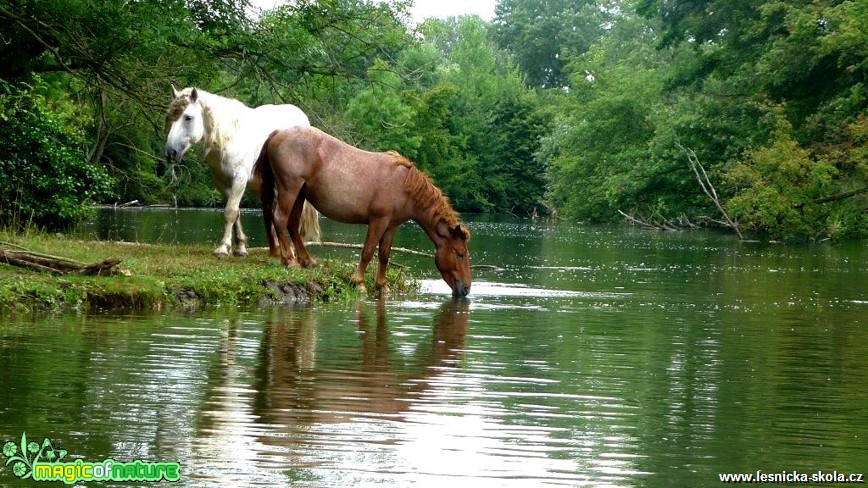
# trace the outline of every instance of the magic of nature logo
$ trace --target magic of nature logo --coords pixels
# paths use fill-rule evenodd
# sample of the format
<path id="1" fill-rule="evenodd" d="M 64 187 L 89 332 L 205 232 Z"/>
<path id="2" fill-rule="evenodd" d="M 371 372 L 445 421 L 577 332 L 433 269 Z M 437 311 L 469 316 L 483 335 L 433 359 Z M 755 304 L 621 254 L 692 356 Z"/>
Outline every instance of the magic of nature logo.
<path id="1" fill-rule="evenodd" d="M 66 460 L 68 451 L 57 448 L 47 437 L 40 443 L 32 441 L 28 442 L 25 431 L 21 437 L 20 443 L 13 441 L 5 442 L 2 446 L 2 455 L 6 457 L 5 467 L 10 467 L 14 476 L 23 479 L 31 479 L 35 481 L 62 481 L 67 484 L 94 481 L 139 482 L 179 481 L 180 477 L 180 462 L 145 462 L 138 460 L 127 462 L 119 462 L 110 458 L 99 462 L 88 462 L 82 459 Z"/>

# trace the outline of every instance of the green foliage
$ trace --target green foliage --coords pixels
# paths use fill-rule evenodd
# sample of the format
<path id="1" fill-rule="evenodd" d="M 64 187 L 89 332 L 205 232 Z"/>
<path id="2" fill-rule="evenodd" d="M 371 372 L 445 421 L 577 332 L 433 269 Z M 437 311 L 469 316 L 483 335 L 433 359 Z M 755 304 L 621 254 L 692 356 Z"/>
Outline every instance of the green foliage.
<path id="1" fill-rule="evenodd" d="M 541 203 L 545 192 L 542 176 L 545 171 L 531 160 L 545 126 L 544 118 L 537 113 L 535 97 L 527 93 L 520 74 L 491 40 L 482 21 L 477 17 L 464 17 L 456 21 L 438 22 L 429 20 L 424 30 L 433 36 L 429 41 L 445 50 L 439 84 L 426 94 L 418 111 L 422 123 L 416 124 L 430 139 L 424 139 L 418 157 L 421 168 L 428 170 L 460 211 L 529 212 Z"/>
<path id="2" fill-rule="evenodd" d="M 738 189 L 736 195 L 729 200 L 728 205 L 734 217 L 749 229 L 759 230 L 784 238 L 825 236 L 833 233 L 828 220 L 828 208 L 813 203 L 827 194 L 837 173 L 836 169 L 825 161 L 813 158 L 810 152 L 792 139 L 791 128 L 783 121 L 780 127 L 774 131 L 768 145 L 749 152 L 748 158 L 729 169 L 726 176 L 727 183 Z"/>
<path id="3" fill-rule="evenodd" d="M 403 100 L 400 93 L 401 87 L 400 77 L 383 61 L 377 60 L 369 72 L 370 87 L 358 93 L 349 103 L 347 109 L 347 116 L 356 122 L 357 132 L 362 139 L 360 146 L 378 147 L 396 151 L 410 158 L 414 158 L 421 143 L 421 137 L 415 134 L 415 121 L 416 115 L 412 107 Z"/>
<path id="4" fill-rule="evenodd" d="M 548 119 L 544 114 L 536 109 L 537 102 L 535 96 L 529 95 L 514 99 L 506 98 L 496 103 L 487 131 L 488 148 L 479 167 L 484 176 L 482 192 L 495 210 L 530 216 L 540 207 L 544 207 L 543 200 L 546 192 L 545 177 L 545 167 L 537 162 L 534 157 L 540 145 L 540 139 L 548 130 Z"/>
<path id="5" fill-rule="evenodd" d="M 546 136 L 537 157 L 547 164 L 550 203 L 569 217 L 593 221 L 619 220 L 618 209 L 656 222 L 685 217 L 694 221 L 716 216 L 718 212 L 693 175 L 681 145 L 695 152 L 716 190 L 721 202 L 743 227 L 777 238 L 798 239 L 865 235 L 866 183 L 864 167 L 864 114 L 868 106 L 864 84 L 867 10 L 862 2 L 740 2 L 729 0 L 705 2 L 618 1 L 620 8 L 612 11 L 611 26 L 584 55 L 570 59 L 571 89 L 559 107 L 556 128 Z"/>
<path id="6" fill-rule="evenodd" d="M 725 176 L 721 190 L 746 225 L 779 238 L 836 237 L 866 233 L 864 218 L 851 218 L 865 213 L 866 201 L 859 189 L 866 186 L 865 174 L 853 162 L 853 148 L 865 143 L 853 138 L 854 121 L 863 116 L 868 106 L 864 85 L 868 11 L 863 2 L 736 2 L 729 0 L 706 2 L 661 2 L 642 0 L 640 11 L 663 22 L 662 44 L 685 46 L 693 52 L 672 66 L 668 96 L 678 93 L 674 107 L 681 120 L 694 119 L 688 128 L 680 128 L 707 166 Z"/>
<path id="7" fill-rule="evenodd" d="M 12 85 L 0 80 L 0 132 L 3 138 L 4 151 L 0 156 L 0 225 L 6 226 L 30 223 L 49 228 L 60 228 L 76 222 L 89 214 L 89 205 L 110 195 L 112 180 L 104 169 L 87 163 L 81 136 L 62 124 L 46 110 L 43 103 L 31 87 L 22 84 Z"/>
<path id="8" fill-rule="evenodd" d="M 582 0 L 500 0 L 495 7 L 496 16 L 492 23 L 493 36 L 500 47 L 512 53 L 526 75 L 529 85 L 544 88 L 566 86 L 570 74 L 564 69 L 570 56 L 583 54 L 602 36 L 605 12 L 596 1 Z"/>
<path id="9" fill-rule="evenodd" d="M 773 132 L 767 145 L 750 152 L 745 160 L 730 168 L 726 175 L 726 181 L 738 191 L 729 201 L 728 206 L 732 212 L 747 228 L 764 232 L 779 238 L 839 238 L 858 235 L 865 232 L 866 214 L 859 210 L 859 203 L 844 197 L 854 192 L 843 193 L 840 198 L 833 196 L 838 189 L 836 183 L 841 171 L 827 159 L 799 145 L 793 138 L 792 129 L 786 121 L 779 120 L 778 126 Z M 847 160 L 863 166 L 858 170 L 864 174 L 864 118 L 851 128 L 858 142 Z M 857 192 L 866 190 L 864 186 Z"/>
<path id="10" fill-rule="evenodd" d="M 672 141 L 654 141 L 658 133 L 663 133 L 671 119 L 659 97 L 663 84 L 661 69 L 665 59 L 647 43 L 640 23 L 628 18 L 622 21 L 609 37 L 570 64 L 573 75 L 570 95 L 562 106 L 555 130 L 547 135 L 537 156 L 547 166 L 551 203 L 566 217 L 595 222 L 605 222 L 619 218 L 618 212 L 665 214 L 682 211 L 694 188 L 684 189 L 681 184 L 688 179 L 688 168 L 664 149 L 672 147 Z"/>

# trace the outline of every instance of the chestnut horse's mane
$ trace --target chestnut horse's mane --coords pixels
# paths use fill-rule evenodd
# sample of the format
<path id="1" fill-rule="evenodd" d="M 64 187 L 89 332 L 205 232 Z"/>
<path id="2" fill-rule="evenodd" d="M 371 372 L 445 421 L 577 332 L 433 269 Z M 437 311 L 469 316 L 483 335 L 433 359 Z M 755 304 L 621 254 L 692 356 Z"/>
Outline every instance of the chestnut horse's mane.
<path id="1" fill-rule="evenodd" d="M 394 158 L 394 162 L 409 169 L 404 182 L 404 188 L 416 202 L 419 209 L 425 210 L 433 222 L 443 221 L 450 227 L 456 226 L 459 222 L 458 214 L 452 207 L 447 196 L 433 183 L 428 175 L 420 170 L 407 158 L 394 151 L 389 151 L 388 154 Z"/>

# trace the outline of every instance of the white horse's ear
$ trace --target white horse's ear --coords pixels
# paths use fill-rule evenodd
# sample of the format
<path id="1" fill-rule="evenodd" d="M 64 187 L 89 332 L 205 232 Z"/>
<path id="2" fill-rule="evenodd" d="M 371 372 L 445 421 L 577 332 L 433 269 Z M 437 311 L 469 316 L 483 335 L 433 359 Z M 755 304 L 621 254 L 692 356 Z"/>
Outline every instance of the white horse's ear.
<path id="1" fill-rule="evenodd" d="M 177 99 L 180 95 L 180 92 L 175 88 L 174 84 L 171 84 L 171 86 L 173 94 L 173 99 Z"/>
<path id="2" fill-rule="evenodd" d="M 193 88 L 191 92 L 190 98 L 192 103 L 194 103 L 196 102 L 198 97 L 198 93 L 196 88 Z"/>

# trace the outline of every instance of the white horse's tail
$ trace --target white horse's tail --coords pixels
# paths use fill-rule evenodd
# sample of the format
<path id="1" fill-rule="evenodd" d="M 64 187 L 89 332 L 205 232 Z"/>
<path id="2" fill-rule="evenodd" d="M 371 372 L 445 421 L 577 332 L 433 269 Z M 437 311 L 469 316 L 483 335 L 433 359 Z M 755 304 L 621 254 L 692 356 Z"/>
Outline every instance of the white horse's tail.
<path id="1" fill-rule="evenodd" d="M 300 219 L 299 232 L 303 240 L 308 241 L 317 242 L 321 242 L 321 229 L 319 221 L 319 212 L 307 201 L 305 200 Z"/>

